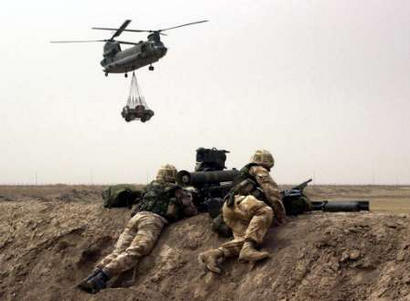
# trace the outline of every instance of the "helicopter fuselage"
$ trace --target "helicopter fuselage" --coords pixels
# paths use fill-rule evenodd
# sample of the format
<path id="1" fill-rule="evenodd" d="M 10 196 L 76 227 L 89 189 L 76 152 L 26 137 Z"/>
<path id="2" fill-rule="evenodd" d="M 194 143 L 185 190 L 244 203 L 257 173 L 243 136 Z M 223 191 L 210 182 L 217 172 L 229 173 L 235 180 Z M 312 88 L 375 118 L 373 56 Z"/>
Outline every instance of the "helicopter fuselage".
<path id="1" fill-rule="evenodd" d="M 167 49 L 161 41 L 153 41 L 149 40 L 147 41 L 141 41 L 132 47 L 122 50 L 119 44 L 115 42 L 107 42 L 104 46 L 104 58 L 101 62 L 101 64 L 104 68 L 104 73 L 126 73 L 151 64 L 158 61 L 161 58 L 167 53 Z"/>
<path id="2" fill-rule="evenodd" d="M 101 30 L 114 31 L 111 37 L 107 39 L 89 40 L 76 40 L 66 41 L 68 40 L 51 41 L 51 43 L 84 43 L 105 42 L 103 52 L 103 59 L 100 63 L 106 76 L 110 73 L 125 73 L 125 77 L 127 77 L 127 72 L 133 71 L 142 67 L 149 65 L 149 70 L 154 70 L 153 64 L 166 55 L 167 49 L 161 41 L 161 35 L 167 35 L 162 32 L 182 27 L 201 23 L 208 22 L 208 20 L 204 20 L 192 22 L 170 27 L 154 30 L 127 29 L 127 27 L 132 20 L 125 20 L 119 28 L 97 27 L 92 27 L 92 29 Z M 147 40 L 136 43 L 128 41 L 120 41 L 116 39 L 123 32 L 148 32 Z M 121 48 L 121 44 L 132 45 L 131 47 L 123 50 Z"/>

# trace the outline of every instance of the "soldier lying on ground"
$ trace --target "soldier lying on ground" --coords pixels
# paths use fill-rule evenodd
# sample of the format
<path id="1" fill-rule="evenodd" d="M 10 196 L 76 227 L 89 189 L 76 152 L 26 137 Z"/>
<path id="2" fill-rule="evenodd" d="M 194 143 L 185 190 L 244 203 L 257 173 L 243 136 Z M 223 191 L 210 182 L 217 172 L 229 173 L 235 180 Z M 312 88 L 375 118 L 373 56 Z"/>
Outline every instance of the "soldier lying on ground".
<path id="1" fill-rule="evenodd" d="M 258 150 L 251 159 L 251 162 L 241 169 L 233 187 L 227 197 L 222 209 L 223 219 L 228 227 L 232 230 L 234 238 L 232 241 L 222 244 L 219 248 L 209 250 L 200 254 L 199 259 L 200 264 L 206 269 L 216 273 L 223 272 L 218 264 L 228 257 L 239 256 L 239 262 L 253 262 L 261 260 L 269 256 L 268 252 L 257 251 L 256 247 L 262 243 L 268 229 L 275 217 L 275 223 L 279 224 L 284 222 L 286 213 L 280 198 L 280 192 L 277 185 L 271 177 L 269 173 L 274 164 L 273 156 L 266 150 Z"/>
<path id="2" fill-rule="evenodd" d="M 149 254 L 153 248 L 164 226 L 170 222 L 176 221 L 184 217 L 191 216 L 197 214 L 197 210 L 192 201 L 192 194 L 175 184 L 175 179 L 177 171 L 173 165 L 166 165 L 160 168 L 155 180 L 146 186 L 143 193 L 142 200 L 136 205 L 131 218 L 119 238 L 114 248 L 113 252 L 100 261 L 92 273 L 77 286 L 88 293 L 96 293 L 100 290 L 106 287 L 106 282 L 114 276 L 119 274 L 136 266 L 140 258 Z"/>

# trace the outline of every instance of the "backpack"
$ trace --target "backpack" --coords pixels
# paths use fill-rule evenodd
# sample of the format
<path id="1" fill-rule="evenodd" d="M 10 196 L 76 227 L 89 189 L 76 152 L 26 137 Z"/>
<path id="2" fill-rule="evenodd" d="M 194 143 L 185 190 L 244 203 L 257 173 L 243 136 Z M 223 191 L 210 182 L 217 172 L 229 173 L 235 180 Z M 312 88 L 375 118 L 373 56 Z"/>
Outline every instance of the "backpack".
<path id="1" fill-rule="evenodd" d="M 102 192 L 103 204 L 104 208 L 121 207 L 126 207 L 131 208 L 133 204 L 138 202 L 142 195 L 142 190 L 137 188 L 136 185 L 126 184 L 120 184 L 114 185 L 108 187 Z"/>

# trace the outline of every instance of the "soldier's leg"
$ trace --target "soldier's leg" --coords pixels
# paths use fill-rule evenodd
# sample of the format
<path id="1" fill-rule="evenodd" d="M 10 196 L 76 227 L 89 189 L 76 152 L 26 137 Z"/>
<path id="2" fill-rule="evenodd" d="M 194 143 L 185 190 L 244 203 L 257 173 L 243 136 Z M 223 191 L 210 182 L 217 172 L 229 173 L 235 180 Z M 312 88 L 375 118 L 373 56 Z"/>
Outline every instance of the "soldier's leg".
<path id="1" fill-rule="evenodd" d="M 235 200 L 232 207 L 228 207 L 226 203 L 224 205 L 222 211 L 224 220 L 228 227 L 232 230 L 234 238 L 232 241 L 223 244 L 221 247 L 224 252 L 224 257 L 231 257 L 239 255 L 239 253 L 243 245 L 245 238 L 246 231 L 250 220 L 250 216 L 243 209 L 240 205 L 247 198 L 243 196 L 235 196 Z"/>
<path id="2" fill-rule="evenodd" d="M 129 223 L 122 233 L 118 239 L 116 243 L 113 251 L 99 262 L 96 266 L 98 268 L 102 269 L 118 256 L 121 252 L 125 251 L 126 248 L 129 247 L 134 237 L 133 232 L 135 232 L 130 230 Z"/>
<path id="3" fill-rule="evenodd" d="M 250 218 L 249 224 L 245 232 L 245 240 L 248 241 L 249 240 L 253 241 L 257 244 L 261 244 L 268 230 L 272 223 L 273 217 L 273 210 L 268 205 L 252 196 L 247 196 L 244 201 L 238 204 L 242 212 L 246 212 Z"/>
<path id="4" fill-rule="evenodd" d="M 115 275 L 132 268 L 137 265 L 139 258 L 150 253 L 156 242 L 165 224 L 165 220 L 159 216 L 151 213 L 146 213 L 141 218 L 138 224 L 138 230 L 133 239 L 129 247 L 122 252 L 113 260 L 103 268 L 110 276 Z"/>
<path id="5" fill-rule="evenodd" d="M 245 240 L 245 234 L 247 227 L 247 217 L 241 212 L 236 203 L 241 199 L 244 197 L 235 197 L 236 200 L 232 207 L 228 207 L 225 203 L 222 210 L 223 214 L 223 218 L 227 226 L 233 231 L 234 239 L 221 245 L 218 249 L 212 249 L 201 253 L 198 258 L 201 265 L 206 269 L 213 272 L 217 273 L 221 273 L 222 271 L 220 264 L 224 259 L 229 257 L 238 256 L 241 250 Z"/>
<path id="6" fill-rule="evenodd" d="M 269 253 L 265 252 L 261 252 L 255 249 L 255 245 L 256 246 L 262 243 L 265 236 L 269 228 L 272 223 L 273 217 L 273 210 L 267 205 L 263 202 L 258 200 L 252 196 L 247 196 L 238 206 L 242 212 L 246 213 L 250 219 L 249 224 L 245 232 L 244 239 L 244 243 L 242 248 L 240 252 L 239 261 L 257 261 L 265 258 L 269 256 Z"/>
<path id="7" fill-rule="evenodd" d="M 97 264 L 93 272 L 79 283 L 78 287 L 83 290 L 90 293 L 97 293 L 100 289 L 105 288 L 105 282 L 109 280 L 110 276 L 105 269 L 107 265 L 117 258 L 118 255 L 129 247 L 133 239 L 138 227 L 139 215 L 137 214 L 132 218 L 130 219 L 126 226 L 124 230 L 117 241 L 115 246 L 113 252 L 108 255 Z"/>
<path id="8" fill-rule="evenodd" d="M 273 211 L 268 205 L 252 196 L 236 196 L 233 208 L 228 208 L 225 203 L 223 210 L 224 222 L 232 229 L 234 236 L 234 240 L 226 243 L 221 246 L 226 257 L 238 255 L 245 241 L 251 241 L 257 244 L 261 244 L 272 222 L 273 216 Z"/>

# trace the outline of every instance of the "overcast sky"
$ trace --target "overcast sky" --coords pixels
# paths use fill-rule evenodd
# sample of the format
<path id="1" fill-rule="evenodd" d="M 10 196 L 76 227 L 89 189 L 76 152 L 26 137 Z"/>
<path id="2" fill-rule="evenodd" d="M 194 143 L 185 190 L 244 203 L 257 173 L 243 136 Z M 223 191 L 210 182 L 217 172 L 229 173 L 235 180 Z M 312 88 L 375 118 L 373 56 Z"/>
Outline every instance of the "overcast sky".
<path id="1" fill-rule="evenodd" d="M 197 147 L 215 147 L 230 150 L 227 166 L 238 168 L 245 164 L 256 149 L 265 148 L 272 152 L 277 162 L 272 174 L 279 184 L 300 182 L 310 177 L 317 183 L 388 184 L 410 184 L 410 0 L 281 1 L 265 0 L 211 1 L 207 0 L 129 1 L 44 1 L 15 1 L 3 2 L 0 12 L 1 41 L 0 124 L 0 183 L 34 183 L 36 175 L 38 183 L 109 183 L 132 182 L 144 183 L 155 175 L 157 168 L 164 163 L 173 163 L 180 169 L 193 169 Z M 160 28 L 203 19 L 211 22 L 170 31 L 163 41 L 169 49 L 167 55 L 155 65 L 155 71 L 138 70 L 137 75 L 143 94 L 156 115 L 145 125 L 139 122 L 125 123 L 120 114 L 128 95 L 130 80 L 116 74 L 105 77 L 100 64 L 103 44 L 49 44 L 49 40 L 64 39 L 99 39 L 109 37 L 110 32 L 90 30 L 92 26 L 118 27 L 125 19 L 133 19 L 128 28 Z M 145 39 L 145 34 L 124 33 L 120 39 L 134 41 Z"/>

